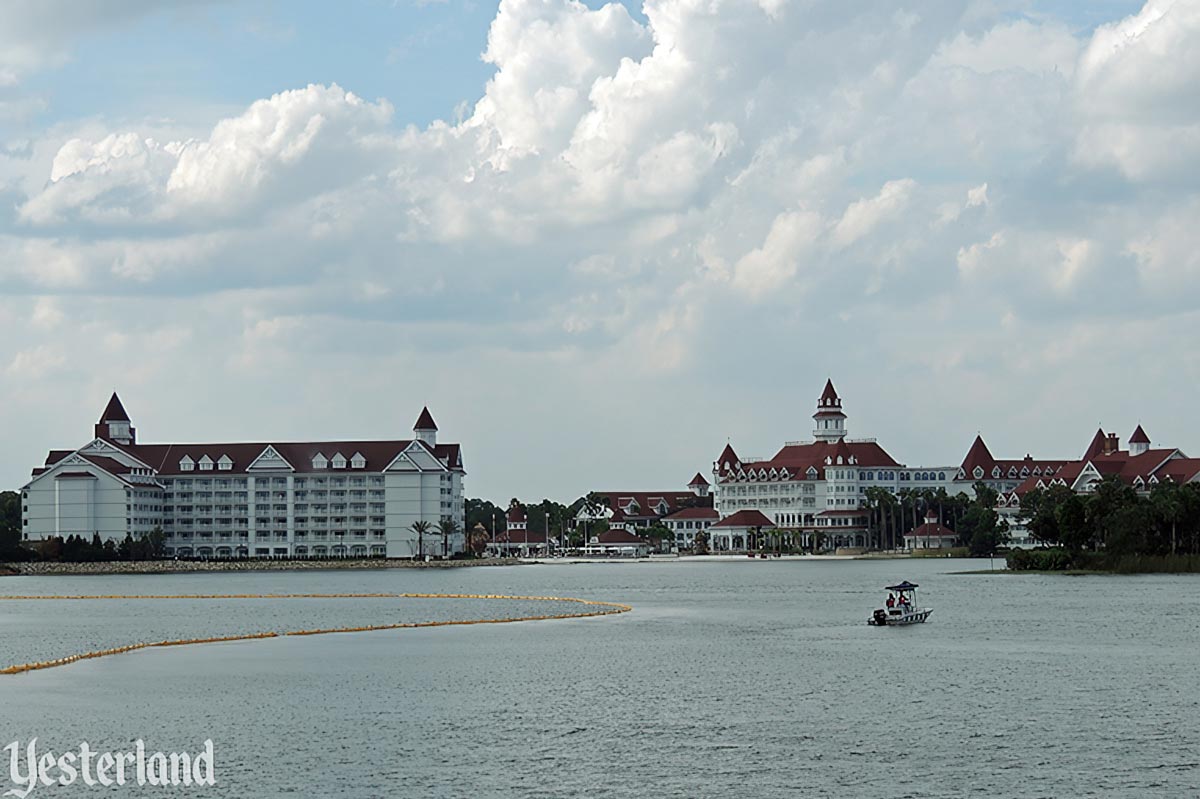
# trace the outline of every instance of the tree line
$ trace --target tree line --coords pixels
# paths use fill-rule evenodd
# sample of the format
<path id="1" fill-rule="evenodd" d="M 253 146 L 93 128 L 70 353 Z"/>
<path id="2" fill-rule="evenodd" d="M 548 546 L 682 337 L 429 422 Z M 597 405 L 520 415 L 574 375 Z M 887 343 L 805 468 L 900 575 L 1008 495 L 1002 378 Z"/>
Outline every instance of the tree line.
<path id="1" fill-rule="evenodd" d="M 1191 558 L 1200 554 L 1200 484 L 1180 484 L 1168 481 L 1157 484 L 1147 493 L 1140 493 L 1114 475 L 1099 481 L 1090 493 L 1080 495 L 1063 485 L 1030 491 L 1022 498 L 1020 513 L 1032 537 L 1055 550 L 1046 554 L 1015 554 L 1010 559 L 1010 568 L 1023 569 L 1107 568 L 1135 567 L 1138 559 L 1167 559 L 1186 557 L 1190 569 Z"/>
<path id="2" fill-rule="evenodd" d="M 960 492 L 951 496 L 944 488 L 930 489 L 905 488 L 894 494 L 886 488 L 871 486 L 864 491 L 870 531 L 873 539 L 881 549 L 900 549 L 904 546 L 903 536 L 923 524 L 925 514 L 933 509 L 941 525 L 955 533 L 960 546 L 968 548 L 971 554 L 977 556 L 989 556 L 1009 542 L 1008 526 L 995 510 L 998 493 L 981 481 L 974 484 L 974 498 Z"/>

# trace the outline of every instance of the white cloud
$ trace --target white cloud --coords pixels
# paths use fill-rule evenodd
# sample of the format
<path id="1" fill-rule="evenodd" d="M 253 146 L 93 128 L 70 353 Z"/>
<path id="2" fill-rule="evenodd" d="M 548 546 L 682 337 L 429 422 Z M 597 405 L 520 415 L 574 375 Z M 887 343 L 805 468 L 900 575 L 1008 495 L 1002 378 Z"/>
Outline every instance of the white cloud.
<path id="1" fill-rule="evenodd" d="M 911 178 L 886 182 L 875 197 L 860 199 L 850 205 L 832 230 L 832 239 L 834 247 L 839 248 L 847 247 L 867 235 L 881 222 L 894 217 L 904 210 L 908 203 L 916 184 Z"/>
<path id="2" fill-rule="evenodd" d="M 1087 166 L 1112 166 L 1133 181 L 1194 179 L 1200 169 L 1200 3 L 1169 0 L 1148 0 L 1140 12 L 1121 21 L 1097 28 L 1080 61 L 1076 101 L 1083 120 L 1075 142 L 1074 157 Z"/>
<path id="3" fill-rule="evenodd" d="M 761 297 L 784 286 L 797 272 L 805 255 L 811 252 L 818 239 L 824 233 L 824 221 L 816 214 L 805 210 L 780 214 L 773 221 L 762 245 L 749 252 L 738 261 L 734 270 L 733 285 L 753 297 Z"/>
<path id="4" fill-rule="evenodd" d="M 1200 245 L 1190 220 L 1200 213 L 1196 4 L 1149 2 L 1139 14 L 1080 37 L 1065 19 L 1014 19 L 989 5 L 956 0 L 903 14 L 821 0 L 796 4 L 749 0 L 652 0 L 637 19 L 617 3 L 593 9 L 572 0 L 501 0 L 483 57 L 497 71 L 458 118 L 416 129 L 385 100 L 367 101 L 335 84 L 278 92 L 194 130 L 97 118 L 59 125 L 0 160 L 0 190 L 15 214 L 0 217 L 0 316 L 14 332 L 0 352 L 0 390 L 25 375 L 30 401 L 101 390 L 93 366 L 136 351 L 140 360 L 123 378 L 162 405 L 187 409 L 196 374 L 210 375 L 216 391 L 236 385 L 269 405 L 303 392 L 308 406 L 345 419 L 345 386 L 354 384 L 364 424 L 391 424 L 396 395 L 412 392 L 411 374 L 463 421 L 455 436 L 487 443 L 518 404 L 545 403 L 549 447 L 592 446 L 598 463 L 629 466 L 586 434 L 589 412 L 636 437 L 659 440 L 678 462 L 644 467 L 656 485 L 667 467 L 695 473 L 698 428 L 774 441 L 818 372 L 859 387 L 875 385 L 883 361 L 895 393 L 876 426 L 902 415 L 911 378 L 937 366 L 943 397 L 963 397 L 973 433 L 992 396 L 1087 384 L 1088 348 L 1121 347 L 1119 337 L 1153 321 L 1173 331 L 1195 303 Z M 45 35 L 47 57 L 1 64 L 14 77 L 69 53 L 76 28 Z M 289 410 L 269 418 L 224 420 L 293 435 L 309 423 Z M 784 400 L 750 419 L 743 413 L 746 394 Z M 505 473 L 542 475 L 533 446 Z M 872 434 L 872 400 L 859 390 L 862 434 Z M 924 457 L 919 430 L 898 454 L 912 463 Z M 759 335 L 761 360 L 746 360 L 741 332 Z M 796 347 L 829 334 L 832 323 L 844 347 Z M 514 374 L 542 376 L 536 398 L 512 380 Z M 1054 357 L 1041 352 L 1045 339 L 1068 340 Z M 485 465 L 480 483 L 509 480 Z M 1010 432 L 1024 436 L 1038 420 L 1023 419 Z M 952 463 L 958 450 L 927 455 Z"/>

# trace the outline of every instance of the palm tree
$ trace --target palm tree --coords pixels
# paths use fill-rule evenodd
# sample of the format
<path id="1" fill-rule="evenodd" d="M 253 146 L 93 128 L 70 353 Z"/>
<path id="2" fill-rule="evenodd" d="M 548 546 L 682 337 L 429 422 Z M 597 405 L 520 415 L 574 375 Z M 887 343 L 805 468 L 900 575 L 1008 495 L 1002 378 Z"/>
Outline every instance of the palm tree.
<path id="1" fill-rule="evenodd" d="M 442 535 L 442 554 L 443 558 L 449 558 L 449 538 L 459 533 L 461 528 L 457 520 L 451 517 L 443 517 L 436 527 L 437 531 Z"/>
<path id="2" fill-rule="evenodd" d="M 424 520 L 420 520 L 413 523 L 410 528 L 413 532 L 417 533 L 418 539 L 418 557 L 423 560 L 425 555 L 424 548 L 424 535 L 429 532 L 432 526 L 430 523 Z"/>
<path id="3" fill-rule="evenodd" d="M 583 506 L 588 516 L 595 520 L 598 515 L 608 506 L 608 497 L 600 495 L 596 492 L 591 492 L 583 498 Z M 587 530 L 585 529 L 581 545 L 587 545 Z"/>

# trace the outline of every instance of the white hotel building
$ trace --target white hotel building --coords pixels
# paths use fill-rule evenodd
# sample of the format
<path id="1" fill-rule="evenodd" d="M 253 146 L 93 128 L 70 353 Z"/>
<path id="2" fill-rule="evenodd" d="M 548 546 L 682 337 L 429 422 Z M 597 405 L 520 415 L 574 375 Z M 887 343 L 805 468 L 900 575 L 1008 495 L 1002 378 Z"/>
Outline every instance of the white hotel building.
<path id="1" fill-rule="evenodd" d="M 959 466 L 907 467 L 897 462 L 873 439 L 846 439 L 846 414 L 830 380 L 818 401 L 812 440 L 788 442 L 771 458 L 739 457 L 729 444 L 713 464 L 715 507 L 722 520 L 744 510 L 761 512 L 774 526 L 788 532 L 794 541 L 808 547 L 814 534 L 819 533 L 822 540 L 836 547 L 868 547 L 878 543 L 870 541 L 865 492 L 870 486 L 881 487 L 895 494 L 904 489 L 944 489 L 952 495 L 960 491 L 971 492 L 970 483 L 962 481 Z M 725 533 L 718 524 L 710 530 L 710 544 L 716 551 L 739 551 L 750 545 L 744 535 L 735 530 Z"/>
<path id="2" fill-rule="evenodd" d="M 93 440 L 75 450 L 52 450 L 22 491 L 23 538 L 30 541 L 69 536 L 121 540 L 162 527 L 167 553 L 183 557 L 435 557 L 460 552 L 464 547 L 463 465 L 460 445 L 437 442 L 437 427 L 427 408 L 419 415 L 412 440 L 374 441 L 171 444 L 141 444 L 117 395 L 113 394 L 95 429 Z M 457 522 L 458 530 L 445 547 L 437 528 L 446 518 Z M 422 520 L 432 528 L 423 537 L 423 553 L 418 551 L 418 535 L 411 527 Z"/>

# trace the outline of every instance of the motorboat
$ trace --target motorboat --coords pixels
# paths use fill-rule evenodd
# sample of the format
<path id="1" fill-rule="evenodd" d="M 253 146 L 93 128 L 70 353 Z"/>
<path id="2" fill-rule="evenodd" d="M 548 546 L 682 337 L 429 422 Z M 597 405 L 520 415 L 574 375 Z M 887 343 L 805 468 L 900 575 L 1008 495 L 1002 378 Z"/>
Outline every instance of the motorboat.
<path id="1" fill-rule="evenodd" d="M 906 581 L 899 584 L 885 587 L 889 594 L 885 607 L 876 609 L 868 620 L 870 626 L 900 626 L 924 623 L 932 612 L 932 608 L 920 607 L 917 602 L 916 594 L 917 584 Z"/>

